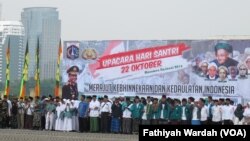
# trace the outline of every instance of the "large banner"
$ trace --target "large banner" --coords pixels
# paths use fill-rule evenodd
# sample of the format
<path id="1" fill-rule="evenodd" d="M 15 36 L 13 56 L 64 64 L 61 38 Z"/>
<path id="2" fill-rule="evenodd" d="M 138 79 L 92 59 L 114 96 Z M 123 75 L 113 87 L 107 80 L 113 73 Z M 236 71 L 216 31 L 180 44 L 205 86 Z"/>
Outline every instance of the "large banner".
<path id="1" fill-rule="evenodd" d="M 190 96 L 199 97 L 211 95 L 215 97 L 238 97 L 250 99 L 250 40 L 160 40 L 133 40 L 123 41 L 113 40 L 111 41 L 65 41 L 64 46 L 62 66 L 62 74 L 63 82 L 67 84 L 68 78 L 67 70 L 72 66 L 78 66 L 79 72 L 77 79 L 78 91 L 87 94 L 103 94 L 126 95 L 153 95 L 158 96 L 164 94 L 171 96 Z"/>

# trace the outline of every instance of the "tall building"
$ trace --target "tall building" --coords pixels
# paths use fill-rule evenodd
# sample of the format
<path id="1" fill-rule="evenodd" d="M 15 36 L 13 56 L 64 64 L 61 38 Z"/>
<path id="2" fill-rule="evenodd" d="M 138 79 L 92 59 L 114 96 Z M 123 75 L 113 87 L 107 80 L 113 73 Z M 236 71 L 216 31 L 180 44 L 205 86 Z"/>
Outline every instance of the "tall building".
<path id="1" fill-rule="evenodd" d="M 0 2 L 0 22 L 2 19 L 2 4 Z"/>
<path id="2" fill-rule="evenodd" d="M 6 77 L 5 75 L 6 71 L 6 50 L 8 46 L 8 41 L 10 38 L 10 81 L 13 81 L 18 80 L 21 78 L 23 65 L 24 55 L 24 28 L 21 22 L 17 21 L 0 21 L 0 82 L 4 82 Z"/>
<path id="3" fill-rule="evenodd" d="M 29 72 L 29 77 L 34 77 L 35 69 L 35 53 L 37 45 L 37 41 L 39 37 L 40 47 L 40 78 L 41 80 L 50 79 L 54 79 L 55 77 L 57 58 L 58 47 L 60 39 L 61 31 L 61 22 L 59 18 L 59 14 L 57 10 L 57 8 L 47 7 L 34 7 L 30 8 L 24 8 L 22 13 L 21 16 L 21 20 L 24 26 L 25 30 L 25 40 L 28 40 L 29 44 L 30 59 Z"/>

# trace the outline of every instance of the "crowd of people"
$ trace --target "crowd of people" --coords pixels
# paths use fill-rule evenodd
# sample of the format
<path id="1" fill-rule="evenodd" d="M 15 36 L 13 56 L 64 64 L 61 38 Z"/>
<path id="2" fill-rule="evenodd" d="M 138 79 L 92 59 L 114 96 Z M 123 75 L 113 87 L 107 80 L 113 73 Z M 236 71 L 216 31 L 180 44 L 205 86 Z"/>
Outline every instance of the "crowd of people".
<path id="1" fill-rule="evenodd" d="M 206 100 L 202 98 L 196 100 L 192 97 L 180 99 L 174 99 L 167 97 L 164 95 L 159 99 L 148 96 L 147 98 L 135 96 L 133 100 L 129 97 L 121 97 L 110 100 L 106 94 L 103 98 L 97 98 L 96 95 L 90 96 L 81 95 L 79 100 L 60 99 L 59 97 L 52 98 L 52 96 L 46 97 L 44 96 L 40 98 L 37 95 L 33 101 L 33 97 L 32 97 L 9 100 L 7 96 L 0 100 L 0 128 L 28 129 L 39 130 L 63 131 L 68 132 L 72 131 L 79 132 L 93 132 L 110 133 L 137 134 L 139 129 L 139 124 L 146 125 L 208 125 L 212 124 L 221 125 L 250 125 L 250 102 L 245 105 L 237 104 L 236 106 L 233 101 L 229 99 L 213 99 L 210 95 Z"/>
<path id="2" fill-rule="evenodd" d="M 247 79 L 249 74 L 250 74 L 250 58 L 249 51 L 247 54 L 247 49 L 245 50 L 246 54 L 238 54 L 237 57 L 233 57 L 234 53 L 236 56 L 237 52 L 237 51 L 233 52 L 233 46 L 227 43 L 223 42 L 220 42 L 215 45 L 215 56 L 211 57 L 206 57 L 203 55 L 198 55 L 194 60 L 193 72 L 200 76 L 200 77 L 204 77 L 205 80 L 218 80 L 218 82 L 236 81 L 239 79 Z"/>

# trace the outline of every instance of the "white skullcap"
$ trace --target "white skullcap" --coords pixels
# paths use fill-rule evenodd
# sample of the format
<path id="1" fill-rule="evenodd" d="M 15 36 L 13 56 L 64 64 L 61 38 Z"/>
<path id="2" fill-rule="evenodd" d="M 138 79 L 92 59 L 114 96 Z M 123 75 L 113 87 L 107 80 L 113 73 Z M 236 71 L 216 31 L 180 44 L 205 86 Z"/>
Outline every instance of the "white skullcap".
<path id="1" fill-rule="evenodd" d="M 248 56 L 245 61 L 246 63 L 250 58 L 250 56 Z"/>
<path id="2" fill-rule="evenodd" d="M 208 69 L 211 67 L 215 67 L 217 71 L 218 66 L 217 68 L 217 65 L 213 62 L 211 62 L 210 64 L 209 62 Z"/>
<path id="3" fill-rule="evenodd" d="M 205 63 L 209 64 L 207 60 L 202 60 L 204 61 L 200 62 L 199 67 L 203 66 L 201 65 Z"/>

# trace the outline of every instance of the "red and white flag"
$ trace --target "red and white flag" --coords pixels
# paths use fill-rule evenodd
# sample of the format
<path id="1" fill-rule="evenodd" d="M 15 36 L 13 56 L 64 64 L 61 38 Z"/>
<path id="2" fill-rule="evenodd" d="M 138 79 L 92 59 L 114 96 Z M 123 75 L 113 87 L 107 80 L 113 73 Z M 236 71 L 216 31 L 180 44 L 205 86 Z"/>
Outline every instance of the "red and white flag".
<path id="1" fill-rule="evenodd" d="M 105 56 L 113 54 L 122 53 L 120 52 L 125 52 L 125 46 L 123 41 L 119 40 L 112 40 L 114 41 L 110 41 L 107 48 L 106 49 L 103 54 L 102 57 Z M 97 68 L 101 66 L 100 65 L 98 61 L 97 62 L 93 64 L 89 64 L 89 68 L 91 73 L 94 78 L 95 78 L 100 74 L 97 74 L 95 73 Z"/>

